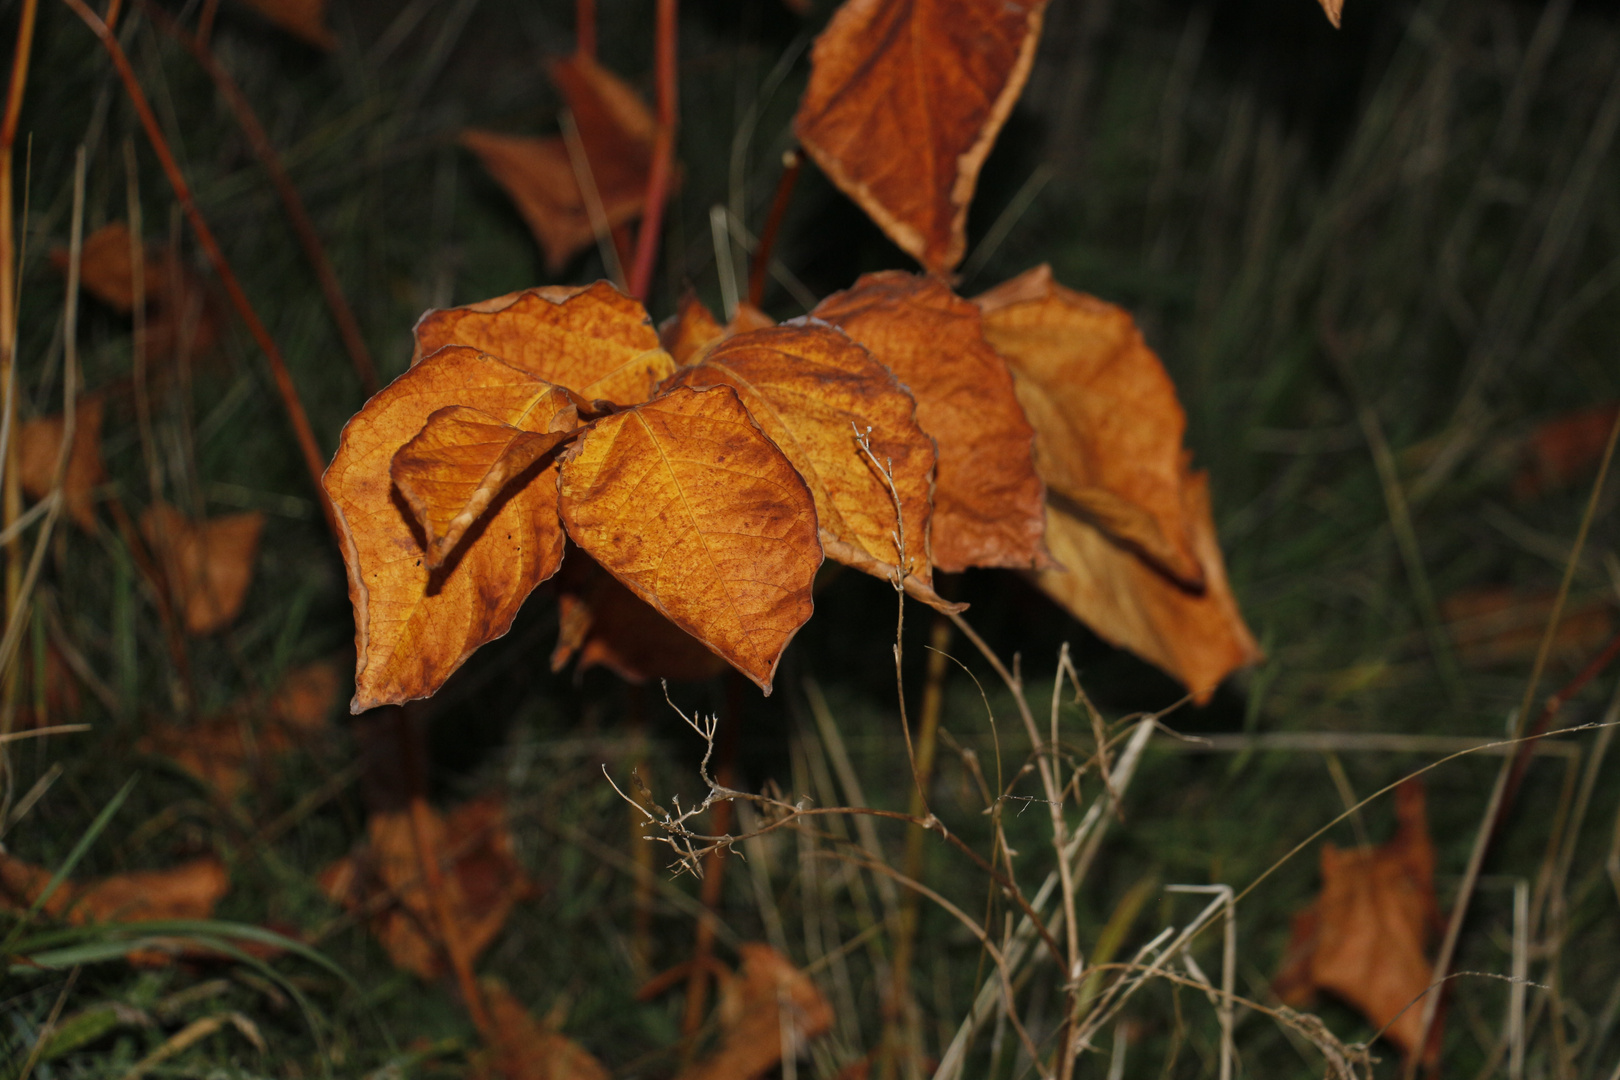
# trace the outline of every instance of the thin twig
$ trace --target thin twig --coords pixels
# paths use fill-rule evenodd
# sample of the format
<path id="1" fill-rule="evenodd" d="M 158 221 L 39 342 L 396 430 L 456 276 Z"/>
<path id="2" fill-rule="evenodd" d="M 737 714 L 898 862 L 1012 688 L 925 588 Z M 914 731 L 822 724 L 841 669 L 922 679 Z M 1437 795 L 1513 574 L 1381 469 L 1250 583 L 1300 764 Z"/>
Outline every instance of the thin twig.
<path id="1" fill-rule="evenodd" d="M 678 0 L 657 0 L 657 16 L 655 56 L 658 124 L 630 283 L 632 295 L 645 303 L 649 296 L 673 171 L 675 135 L 678 118 L 678 72 L 677 68 Z"/>
<path id="2" fill-rule="evenodd" d="M 794 148 L 783 153 L 781 174 L 768 215 L 753 255 L 748 284 L 747 302 L 755 308 L 762 307 L 765 287 L 776 243 L 802 164 L 802 155 Z"/>

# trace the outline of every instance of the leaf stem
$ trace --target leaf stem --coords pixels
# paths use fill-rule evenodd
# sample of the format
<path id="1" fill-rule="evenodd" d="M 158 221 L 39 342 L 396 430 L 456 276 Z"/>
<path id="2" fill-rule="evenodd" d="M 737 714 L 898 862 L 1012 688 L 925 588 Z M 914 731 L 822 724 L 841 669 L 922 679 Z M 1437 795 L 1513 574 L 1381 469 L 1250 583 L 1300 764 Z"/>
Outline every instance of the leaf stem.
<path id="1" fill-rule="evenodd" d="M 802 165 L 802 155 L 795 149 L 790 149 L 783 154 L 783 168 L 768 216 L 761 232 L 751 268 L 748 286 L 748 303 L 757 309 L 761 306 L 774 248 Z"/>
<path id="2" fill-rule="evenodd" d="M 668 193 L 673 172 L 674 144 L 678 113 L 678 73 L 677 62 L 678 0 L 658 0 L 656 38 L 656 76 L 658 124 L 630 284 L 632 296 L 645 303 L 650 292 Z"/>

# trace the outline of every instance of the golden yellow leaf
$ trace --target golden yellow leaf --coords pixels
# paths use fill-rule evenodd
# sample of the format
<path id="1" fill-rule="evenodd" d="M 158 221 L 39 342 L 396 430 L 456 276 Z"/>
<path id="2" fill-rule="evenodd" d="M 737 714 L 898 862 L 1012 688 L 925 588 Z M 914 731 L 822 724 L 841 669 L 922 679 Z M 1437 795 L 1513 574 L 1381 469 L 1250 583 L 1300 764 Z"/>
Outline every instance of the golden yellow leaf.
<path id="1" fill-rule="evenodd" d="M 973 565 L 1031 569 L 1047 562 L 1042 543 L 1044 490 L 1033 461 L 1034 432 L 1019 403 L 1006 362 L 985 340 L 979 308 L 934 279 L 891 271 L 862 276 L 853 288 L 824 299 L 811 314 L 841 328 L 893 371 L 915 398 L 917 422 L 937 443 L 938 459 L 930 540 L 934 566 L 957 572 Z"/>
<path id="2" fill-rule="evenodd" d="M 912 396 L 879 361 L 836 328 L 817 322 L 796 322 L 726 338 L 701 355 L 700 362 L 677 373 L 673 385 L 733 387 L 752 416 L 803 477 L 815 499 L 823 549 L 832 559 L 891 580 L 902 563 L 910 586 L 923 598 L 933 598 L 929 536 L 935 456 L 933 440 L 918 426 Z M 856 440 L 869 434 L 870 454 Z M 892 473 L 893 491 L 878 469 Z M 904 558 L 896 538 L 903 525 Z"/>
<path id="3" fill-rule="evenodd" d="M 576 392 L 588 399 L 604 399 L 623 406 L 647 400 L 659 382 L 674 371 L 674 361 L 661 347 L 657 333 L 640 304 L 603 281 L 589 286 L 533 288 L 467 306 L 429 311 L 417 322 L 415 364 L 445 345 L 466 345 L 490 354 L 538 378 Z M 468 404 L 472 402 L 448 401 L 444 404 Z"/>
<path id="4" fill-rule="evenodd" d="M 570 551 L 557 578 L 559 637 L 551 658 L 551 671 L 559 671 L 577 655 L 579 672 L 602 665 L 631 683 L 639 684 L 649 679 L 702 680 L 723 672 L 726 663 L 700 641 L 675 625 L 597 564 L 589 555 L 577 549 Z"/>
<path id="5" fill-rule="evenodd" d="M 647 403 L 600 419 L 562 455 L 559 508 L 571 539 L 612 574 L 681 629 L 693 635 L 768 692 L 780 654 L 812 612 L 811 584 L 822 559 L 811 495 L 787 458 L 765 435 L 729 388 L 678 388 Z"/>
<path id="6" fill-rule="evenodd" d="M 201 636 L 225 628 L 239 615 L 253 578 L 259 541 L 264 525 L 264 514 L 255 511 L 195 522 L 165 503 L 155 503 L 142 514 L 141 531 L 162 566 L 166 583 L 188 633 Z"/>
<path id="7" fill-rule="evenodd" d="M 355 712 L 430 695 L 481 645 L 504 634 L 528 593 L 557 570 L 565 539 L 556 511 L 555 463 L 502 490 L 438 569 L 430 567 L 425 535 L 389 472 L 396 452 L 419 433 L 437 410 L 454 405 L 475 409 L 502 423 L 543 433 L 574 408 L 568 395 L 531 372 L 466 346 L 450 346 L 434 352 L 372 398 L 346 426 L 324 483 L 338 522 L 356 620 L 356 693 L 350 708 Z"/>

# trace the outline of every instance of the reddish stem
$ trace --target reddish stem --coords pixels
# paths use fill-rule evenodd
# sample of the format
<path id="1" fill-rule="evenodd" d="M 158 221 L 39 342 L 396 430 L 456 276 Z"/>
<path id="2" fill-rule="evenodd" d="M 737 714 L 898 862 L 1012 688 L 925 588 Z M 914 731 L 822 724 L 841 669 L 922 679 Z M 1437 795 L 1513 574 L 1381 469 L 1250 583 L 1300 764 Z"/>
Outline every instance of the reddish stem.
<path id="1" fill-rule="evenodd" d="M 106 24 L 81 0 L 62 0 L 99 38 L 116 68 L 130 100 L 182 208 L 230 300 L 267 359 L 298 444 L 330 526 L 337 532 L 336 519 L 321 482 L 325 464 L 292 377 L 276 344 L 250 302 L 207 223 L 199 211 L 184 176 L 174 158 L 128 58 Z"/>
<path id="2" fill-rule="evenodd" d="M 748 303 L 755 308 L 761 308 L 772 254 L 802 163 L 802 156 L 795 150 L 788 150 L 783 157 L 783 168 L 770 210 L 755 252 L 748 285 Z"/>
<path id="3" fill-rule="evenodd" d="M 1508 811 L 1518 792 L 1538 737 L 1547 732 L 1567 701 L 1604 672 L 1616 659 L 1620 659 L 1620 634 L 1616 634 L 1596 656 L 1566 685 L 1548 698 L 1535 724 L 1526 734 L 1526 740 L 1518 746 L 1500 810 L 1493 827 L 1498 830 L 1504 825 Z"/>
<path id="4" fill-rule="evenodd" d="M 635 261 L 630 280 L 631 294 L 645 303 L 650 292 L 668 192 L 673 171 L 674 145 L 678 110 L 677 55 L 678 0 L 658 0 L 656 36 L 656 80 L 658 127 L 638 238 Z"/>
<path id="5" fill-rule="evenodd" d="M 380 385 L 378 374 L 354 314 L 346 298 L 313 223 L 296 188 L 283 167 L 277 151 L 247 99 L 229 73 L 205 45 L 201 37 L 190 35 L 150 0 L 141 0 L 141 8 L 158 27 L 181 43 L 208 74 L 235 115 L 237 122 L 276 190 L 323 293 L 325 300 L 367 398 L 376 393 Z"/>
<path id="6" fill-rule="evenodd" d="M 596 0 L 576 0 L 576 51 L 581 55 L 594 60 L 597 52 Z"/>

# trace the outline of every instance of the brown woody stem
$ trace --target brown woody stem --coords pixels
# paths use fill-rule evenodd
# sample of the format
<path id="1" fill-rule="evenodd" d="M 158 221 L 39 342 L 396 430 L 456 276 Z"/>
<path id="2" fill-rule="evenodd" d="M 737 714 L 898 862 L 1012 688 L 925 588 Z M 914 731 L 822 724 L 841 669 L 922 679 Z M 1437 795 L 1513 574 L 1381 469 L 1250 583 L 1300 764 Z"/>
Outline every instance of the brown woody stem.
<path id="1" fill-rule="evenodd" d="M 783 168 L 768 216 L 755 251 L 748 284 L 748 303 L 755 308 L 761 307 L 774 248 L 802 165 L 802 156 L 797 150 L 791 149 L 783 154 Z"/>
<path id="2" fill-rule="evenodd" d="M 169 147 L 126 54 L 106 24 L 81 0 L 62 0 L 97 36 L 111 59 L 146 134 L 204 252 L 216 272 L 234 308 L 265 355 L 298 444 L 329 525 L 337 532 L 333 510 L 320 481 L 326 464 L 292 378 L 280 350 L 253 307 L 207 223 L 197 208 L 188 184 Z"/>
<path id="3" fill-rule="evenodd" d="M 678 80 L 677 57 L 678 0 L 657 0 L 656 75 L 658 125 L 630 284 L 632 295 L 645 304 L 650 292 L 673 168 L 675 134 L 678 112 Z"/>
<path id="4" fill-rule="evenodd" d="M 257 115 L 235 81 L 198 36 L 190 35 L 150 0 L 141 0 L 141 9 L 155 25 L 183 45 L 214 82 L 276 190 L 295 233 L 323 293 L 328 308 L 367 398 L 376 393 L 380 384 L 376 366 L 315 227 L 296 188 L 281 163 L 280 157 Z"/>

